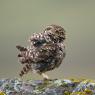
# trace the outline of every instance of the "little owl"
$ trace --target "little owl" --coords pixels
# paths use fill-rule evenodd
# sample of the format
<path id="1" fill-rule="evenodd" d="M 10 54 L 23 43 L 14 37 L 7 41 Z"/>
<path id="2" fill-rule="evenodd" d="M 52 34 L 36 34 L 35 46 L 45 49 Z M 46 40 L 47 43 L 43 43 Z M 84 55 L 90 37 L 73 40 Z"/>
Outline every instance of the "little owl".
<path id="1" fill-rule="evenodd" d="M 51 25 L 47 26 L 45 30 L 41 33 L 36 34 L 32 35 L 29 39 L 30 45 L 26 48 L 19 45 L 16 46 L 19 51 L 20 51 L 18 55 L 19 61 L 24 65 L 22 70 L 21 71 L 19 75 L 22 77 L 22 76 L 30 71 L 36 72 L 37 73 L 43 76 L 45 80 L 46 79 L 50 79 L 49 78 L 45 73 L 46 72 L 54 69 L 55 68 L 59 67 L 62 62 L 63 58 L 64 60 L 65 54 L 65 47 L 64 43 L 65 37 L 65 31 L 61 26 L 57 25 Z"/>

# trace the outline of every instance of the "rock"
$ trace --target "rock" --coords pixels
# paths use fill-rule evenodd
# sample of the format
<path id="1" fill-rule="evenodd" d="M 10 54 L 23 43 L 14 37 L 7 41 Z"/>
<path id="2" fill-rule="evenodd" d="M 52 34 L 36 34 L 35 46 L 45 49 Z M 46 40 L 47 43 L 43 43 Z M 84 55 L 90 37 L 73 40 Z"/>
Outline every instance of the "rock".
<path id="1" fill-rule="evenodd" d="M 65 79 L 61 80 L 62 79 L 48 80 L 33 80 L 23 81 L 20 79 L 16 78 L 14 79 L 1 79 L 0 82 L 0 95 L 95 95 L 95 81 L 93 80 L 77 80 L 77 81 L 73 79 L 74 80 L 69 80 Z"/>

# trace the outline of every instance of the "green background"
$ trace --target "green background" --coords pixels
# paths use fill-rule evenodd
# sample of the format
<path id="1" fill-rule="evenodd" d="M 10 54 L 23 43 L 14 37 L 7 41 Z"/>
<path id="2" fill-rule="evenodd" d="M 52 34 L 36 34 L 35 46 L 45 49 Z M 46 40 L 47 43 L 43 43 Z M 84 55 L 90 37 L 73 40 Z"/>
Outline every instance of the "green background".
<path id="1" fill-rule="evenodd" d="M 18 61 L 17 56 L 18 52 L 15 46 L 19 44 L 23 46 L 27 46 L 29 44 L 27 41 L 32 33 L 37 32 L 35 33 L 40 32 L 48 25 L 53 24 L 57 24 L 63 26 L 66 31 L 66 38 L 67 38 L 65 42 L 66 46 L 66 53 L 67 51 L 66 57 L 63 62 L 59 68 L 47 73 L 51 78 L 70 78 L 74 77 L 79 78 L 90 78 L 94 79 L 95 77 L 95 0 L 0 0 L 0 78 L 7 77 L 18 77 L 18 73 L 19 73 L 22 67 L 20 63 Z M 36 74 L 28 73 L 30 74 L 25 75 L 24 78 L 30 78 L 37 79 L 42 78 L 42 77 Z"/>

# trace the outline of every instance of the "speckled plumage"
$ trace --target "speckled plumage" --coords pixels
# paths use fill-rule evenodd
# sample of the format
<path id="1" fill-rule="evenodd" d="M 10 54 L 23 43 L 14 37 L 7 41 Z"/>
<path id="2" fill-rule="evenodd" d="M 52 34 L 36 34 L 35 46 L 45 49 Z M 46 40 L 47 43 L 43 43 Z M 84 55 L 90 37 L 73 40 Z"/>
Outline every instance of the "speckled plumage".
<path id="1" fill-rule="evenodd" d="M 16 45 L 17 49 L 21 52 L 18 54 L 19 60 L 24 66 L 22 70 L 21 71 L 20 76 L 22 76 L 27 73 L 31 70 L 35 71 L 40 74 L 44 73 L 44 72 L 52 70 L 57 67 L 59 67 L 62 62 L 63 58 L 64 60 L 65 54 L 65 47 L 64 43 L 65 37 L 65 31 L 61 26 L 55 25 L 50 25 L 41 33 L 35 34 L 30 37 L 29 39 L 30 45 L 26 48 L 18 45 L 17 47 Z"/>

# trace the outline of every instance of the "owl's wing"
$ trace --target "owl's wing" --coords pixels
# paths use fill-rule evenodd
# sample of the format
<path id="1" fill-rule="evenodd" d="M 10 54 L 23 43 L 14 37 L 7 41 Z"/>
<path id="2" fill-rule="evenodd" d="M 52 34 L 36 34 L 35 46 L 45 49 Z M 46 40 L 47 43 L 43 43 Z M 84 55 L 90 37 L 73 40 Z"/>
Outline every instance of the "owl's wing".
<path id="1" fill-rule="evenodd" d="M 36 63 L 44 62 L 45 63 L 49 61 L 50 60 L 54 59 L 54 58 L 57 54 L 58 49 L 57 51 L 58 48 L 57 45 L 53 44 L 46 44 L 37 49 L 37 50 L 35 54 L 34 59 Z"/>
<path id="2" fill-rule="evenodd" d="M 45 42 L 46 44 L 46 41 L 44 37 L 43 33 L 38 33 L 40 34 L 35 34 L 31 36 L 29 40 L 33 45 L 33 46 L 38 47 L 44 44 Z"/>
<path id="3" fill-rule="evenodd" d="M 36 70 L 41 73 L 42 72 L 43 72 L 53 69 L 51 68 L 55 66 L 56 65 L 52 64 L 53 59 L 54 60 L 57 53 L 57 47 L 55 45 L 51 44 L 46 44 L 37 49 L 34 55 L 33 61 L 34 63 L 32 66 L 32 68 Z"/>
<path id="4" fill-rule="evenodd" d="M 16 46 L 16 47 L 19 51 L 18 57 L 20 62 L 22 63 L 20 64 L 31 63 L 32 61 L 32 59 L 30 58 L 28 49 L 19 45 Z"/>
<path id="5" fill-rule="evenodd" d="M 33 68 L 40 71 L 40 72 L 44 72 L 47 71 L 52 70 L 57 67 L 59 67 L 62 62 L 64 55 L 63 50 L 61 50 L 59 46 L 56 44 L 47 44 L 39 48 L 36 52 L 33 61 L 34 59 L 34 64 Z"/>

